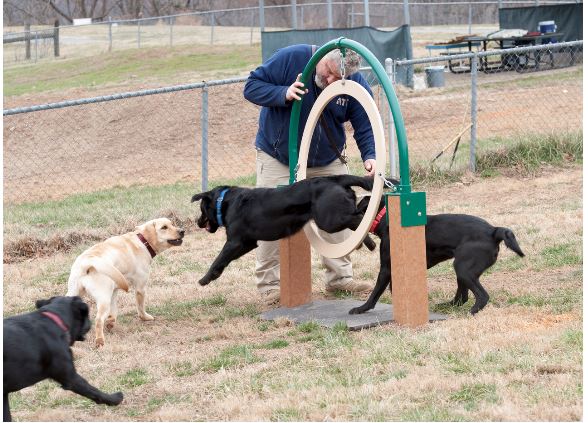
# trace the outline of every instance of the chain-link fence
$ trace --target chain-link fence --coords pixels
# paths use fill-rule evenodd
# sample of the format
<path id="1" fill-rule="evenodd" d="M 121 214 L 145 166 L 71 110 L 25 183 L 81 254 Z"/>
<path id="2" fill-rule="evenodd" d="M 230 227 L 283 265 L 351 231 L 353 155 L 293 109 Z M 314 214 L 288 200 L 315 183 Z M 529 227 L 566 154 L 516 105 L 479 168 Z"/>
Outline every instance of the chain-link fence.
<path id="1" fill-rule="evenodd" d="M 196 190 L 211 183 L 227 182 L 253 185 L 255 178 L 255 154 L 253 143 L 257 129 L 259 108 L 245 100 L 242 95 L 244 78 L 173 87 L 4 111 L 4 203 L 32 202 L 115 187 L 170 184 L 183 181 L 194 185 Z M 437 166 L 473 167 L 475 158 L 469 154 L 473 145 L 479 150 L 501 147 L 511 140 L 537 134 L 579 133 L 582 129 L 582 41 L 397 62 L 395 67 L 413 66 L 415 76 L 414 90 L 395 84 L 407 131 L 410 165 L 429 165 L 434 161 Z M 371 80 L 388 136 L 395 145 L 388 106 L 377 81 L 367 70 L 366 76 Z M 350 127 L 347 151 L 359 172 L 361 164 Z M 474 63 L 472 73 L 458 68 Z"/>
<path id="2" fill-rule="evenodd" d="M 82 25 L 64 25 L 59 27 L 58 49 L 61 57 L 83 57 L 128 49 L 147 47 L 167 47 L 200 44 L 204 45 L 251 44 L 262 42 L 260 31 L 271 31 L 289 29 L 347 28 L 361 26 L 370 26 L 380 29 L 392 29 L 409 22 L 414 27 L 425 26 L 421 29 L 413 28 L 413 36 L 422 30 L 431 38 L 440 40 L 447 38 L 448 25 L 457 26 L 457 33 L 479 31 L 471 25 L 484 25 L 484 31 L 489 32 L 486 26 L 492 24 L 497 28 L 499 7 L 513 7 L 562 4 L 568 0 L 537 1 L 478 0 L 469 2 L 459 1 L 427 2 L 411 1 L 406 8 L 402 1 L 381 1 L 377 2 L 351 1 L 327 2 L 310 1 L 279 5 L 254 6 L 229 9 L 203 11 L 138 19 L 113 19 Z M 53 38 L 44 38 L 45 34 L 54 32 L 54 27 L 37 25 L 29 30 L 14 27 L 4 28 L 4 55 L 3 62 L 5 66 L 54 57 L 55 44 Z M 438 28 L 427 28 L 437 24 Z M 9 42 L 17 39 L 22 39 L 18 42 Z"/>
<path id="3" fill-rule="evenodd" d="M 398 88 L 399 96 L 407 130 L 411 164 L 429 164 L 441 153 L 436 163 L 444 166 L 443 161 L 447 161 L 447 165 L 475 168 L 475 154 L 490 149 L 504 147 L 506 143 L 525 138 L 555 134 L 579 133 L 582 129 L 582 57 L 583 41 L 484 51 L 465 54 L 395 62 L 397 68 L 414 67 L 414 90 Z"/>

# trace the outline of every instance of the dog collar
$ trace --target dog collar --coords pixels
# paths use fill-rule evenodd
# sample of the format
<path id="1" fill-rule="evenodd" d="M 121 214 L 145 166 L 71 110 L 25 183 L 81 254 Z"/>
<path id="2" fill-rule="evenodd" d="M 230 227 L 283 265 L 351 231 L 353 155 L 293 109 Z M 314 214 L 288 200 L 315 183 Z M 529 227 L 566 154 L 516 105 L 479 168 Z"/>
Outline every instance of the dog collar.
<path id="1" fill-rule="evenodd" d="M 222 219 L 221 206 L 225 195 L 228 190 L 228 188 L 224 188 L 226 189 L 222 190 L 219 196 L 216 201 L 216 212 L 217 222 L 219 226 L 220 227 L 224 226 L 223 223 Z"/>
<path id="2" fill-rule="evenodd" d="M 141 233 L 137 233 L 137 235 L 140 240 L 147 249 L 149 252 L 151 256 L 151 258 L 154 258 L 156 256 L 156 252 L 155 251 L 149 243 Z"/>
<path id="3" fill-rule="evenodd" d="M 70 343 L 70 336 L 69 329 L 58 315 L 52 312 L 48 311 L 44 311 L 40 313 L 50 319 L 66 333 L 68 338 L 68 343 Z"/>
<path id="4" fill-rule="evenodd" d="M 384 206 L 379 212 L 375 218 L 369 230 L 370 233 L 374 233 L 381 220 L 382 219 L 386 212 L 386 207 Z"/>

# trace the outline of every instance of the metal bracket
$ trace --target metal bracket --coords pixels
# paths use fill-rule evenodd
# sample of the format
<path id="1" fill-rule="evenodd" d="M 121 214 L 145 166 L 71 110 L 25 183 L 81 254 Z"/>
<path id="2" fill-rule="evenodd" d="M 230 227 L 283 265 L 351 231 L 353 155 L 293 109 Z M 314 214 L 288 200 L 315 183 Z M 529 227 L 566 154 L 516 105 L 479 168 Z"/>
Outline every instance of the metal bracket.
<path id="1" fill-rule="evenodd" d="M 392 195 L 400 197 L 401 226 L 406 227 L 426 225 L 427 221 L 426 206 L 426 196 L 425 192 L 409 192 L 405 193 L 401 192 L 387 192 L 383 195 L 387 196 Z M 386 215 L 387 223 L 389 223 L 388 209 Z"/>

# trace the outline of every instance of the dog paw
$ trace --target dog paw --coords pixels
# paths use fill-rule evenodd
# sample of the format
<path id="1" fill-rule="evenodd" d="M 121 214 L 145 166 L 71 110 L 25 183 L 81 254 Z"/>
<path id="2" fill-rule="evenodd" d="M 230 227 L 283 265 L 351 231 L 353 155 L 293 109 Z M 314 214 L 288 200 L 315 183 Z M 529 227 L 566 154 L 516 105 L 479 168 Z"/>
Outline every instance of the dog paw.
<path id="1" fill-rule="evenodd" d="M 105 324 L 106 329 L 108 330 L 112 330 L 114 328 L 116 320 L 107 320 Z"/>
<path id="2" fill-rule="evenodd" d="M 107 396 L 109 397 L 103 402 L 108 405 L 113 406 L 120 404 L 123 400 L 123 393 L 121 392 L 117 392 L 115 393 Z"/>
<path id="3" fill-rule="evenodd" d="M 105 343 L 104 338 L 96 338 L 95 342 L 95 346 L 98 348 L 103 347 Z"/>
<path id="4" fill-rule="evenodd" d="M 210 282 L 211 281 L 205 278 L 203 278 L 198 281 L 198 282 L 201 286 L 205 286 L 209 284 Z"/>
<path id="5" fill-rule="evenodd" d="M 144 321 L 153 321 L 154 319 L 155 318 L 151 315 L 147 313 L 143 314 L 145 315 L 140 316 L 140 319 Z"/>
<path id="6" fill-rule="evenodd" d="M 360 307 L 356 307 L 352 309 L 347 312 L 352 315 L 359 314 L 365 313 L 363 312 L 366 311 L 361 309 L 363 308 Z"/>

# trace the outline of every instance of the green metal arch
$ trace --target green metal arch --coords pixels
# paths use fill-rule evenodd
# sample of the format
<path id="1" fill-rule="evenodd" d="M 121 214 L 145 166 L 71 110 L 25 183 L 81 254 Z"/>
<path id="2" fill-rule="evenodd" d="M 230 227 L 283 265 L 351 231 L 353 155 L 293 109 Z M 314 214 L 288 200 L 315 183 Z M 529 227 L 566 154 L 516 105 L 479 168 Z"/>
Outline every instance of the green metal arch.
<path id="1" fill-rule="evenodd" d="M 356 52 L 362 56 L 372 68 L 383 88 L 387 98 L 394 120 L 398 146 L 400 178 L 400 184 L 397 188 L 398 192 L 411 193 L 408 151 L 405 127 L 398 100 L 391 83 L 384 69 L 376 57 L 363 45 L 355 41 L 341 37 L 327 43 L 318 49 L 304 69 L 300 80 L 307 86 L 311 75 L 319 61 L 331 50 L 339 49 L 343 51 L 347 48 Z M 302 100 L 295 100 L 292 108 L 289 131 L 289 158 L 290 184 L 294 183 L 298 157 L 298 131 Z"/>

